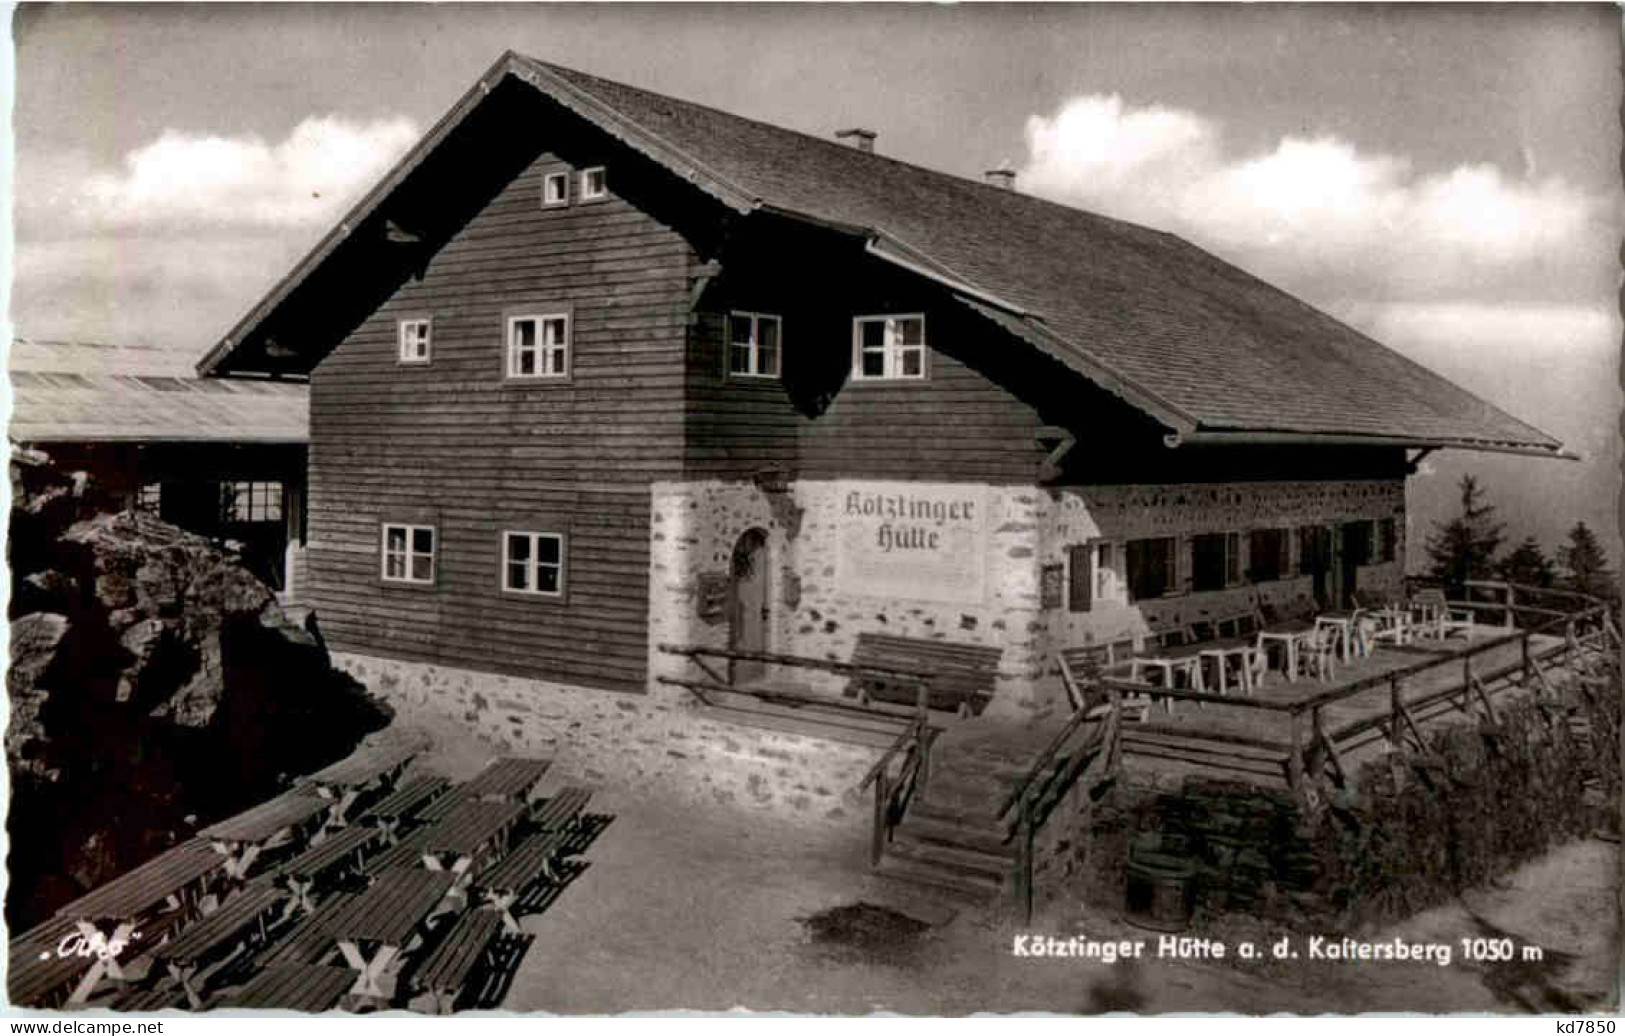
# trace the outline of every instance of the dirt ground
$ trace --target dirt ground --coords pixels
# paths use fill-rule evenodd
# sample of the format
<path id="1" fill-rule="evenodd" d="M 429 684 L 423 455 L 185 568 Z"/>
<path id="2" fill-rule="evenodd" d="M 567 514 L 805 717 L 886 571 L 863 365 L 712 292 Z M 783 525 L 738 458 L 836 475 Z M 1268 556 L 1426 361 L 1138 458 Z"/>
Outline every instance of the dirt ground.
<path id="1" fill-rule="evenodd" d="M 1619 846 L 1596 839 L 1563 846 L 1498 883 L 1361 939 L 1445 943 L 1452 949 L 1451 963 L 1309 961 L 1309 931 L 1187 931 L 1227 942 L 1228 960 L 1156 959 L 1157 936 L 1113 918 L 1057 912 L 1028 926 L 993 925 L 900 891 L 867 871 L 867 825 L 859 818 L 846 829 L 813 828 L 743 811 L 697 808 L 657 794 L 606 788 L 591 808 L 615 818 L 585 853 L 589 866 L 543 914 L 522 921 L 535 938 L 504 1001 L 509 1010 L 577 1014 L 745 1008 L 810 1013 L 968 1014 L 978 1012 L 1147 1013 L 1572 1012 L 1608 1010 L 1617 1003 Z M 1014 938 L 1021 933 L 1146 941 L 1146 959 L 1114 962 L 1021 958 L 1012 953 Z M 450 727 L 431 731 L 438 747 L 429 764 L 458 779 L 470 775 L 491 752 Z M 1463 961 L 1463 938 L 1504 938 L 1540 948 L 1542 959 L 1490 964 Z M 1246 937 L 1265 945 L 1289 935 L 1301 959 L 1239 961 L 1235 946 Z M 907 914 L 846 910 L 861 902 Z"/>

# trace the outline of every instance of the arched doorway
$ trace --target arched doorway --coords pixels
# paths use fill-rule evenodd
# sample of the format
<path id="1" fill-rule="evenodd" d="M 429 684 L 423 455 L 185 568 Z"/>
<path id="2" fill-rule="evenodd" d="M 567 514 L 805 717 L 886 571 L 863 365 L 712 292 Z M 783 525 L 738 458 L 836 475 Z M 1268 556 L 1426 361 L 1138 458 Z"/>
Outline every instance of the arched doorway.
<path id="1" fill-rule="evenodd" d="M 769 591 L 769 561 L 766 531 L 753 527 L 741 535 L 733 550 L 730 569 L 729 622 L 729 648 L 735 650 L 749 652 L 766 652 L 768 645 L 768 633 L 771 620 L 771 603 Z M 746 682 L 760 677 L 766 668 L 762 663 L 735 661 L 731 671 L 734 682 Z"/>

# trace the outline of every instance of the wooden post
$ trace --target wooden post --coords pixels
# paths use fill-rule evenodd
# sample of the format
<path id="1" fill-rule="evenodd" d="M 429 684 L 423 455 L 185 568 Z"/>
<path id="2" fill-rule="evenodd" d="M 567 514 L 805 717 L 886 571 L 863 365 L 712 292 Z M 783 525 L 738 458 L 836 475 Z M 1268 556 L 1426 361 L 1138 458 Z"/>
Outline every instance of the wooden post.
<path id="1" fill-rule="evenodd" d="M 1389 677 L 1390 690 L 1390 740 L 1395 749 L 1402 744 L 1401 720 L 1402 707 L 1401 684 L 1400 677 L 1396 674 Z"/>
<path id="2" fill-rule="evenodd" d="M 878 866 L 882 859 L 887 832 L 887 812 L 889 796 L 889 777 L 887 771 L 884 767 L 878 774 L 875 781 L 875 799 L 871 851 L 871 866 Z"/>
<path id="3" fill-rule="evenodd" d="M 1504 617 L 1504 628 L 1513 629 L 1515 625 L 1514 615 L 1515 597 L 1515 590 L 1512 584 L 1508 583 L 1505 588 L 1506 594 Z"/>
<path id="4" fill-rule="evenodd" d="M 917 737 L 919 760 L 916 779 L 915 797 L 923 798 L 926 792 L 930 774 L 930 753 L 932 742 L 932 733 L 928 723 L 923 722 L 918 726 Z"/>
<path id="5" fill-rule="evenodd" d="M 1522 673 L 1520 684 L 1526 688 L 1531 678 L 1530 639 L 1530 634 L 1526 629 L 1520 639 Z"/>
<path id="6" fill-rule="evenodd" d="M 1295 710 L 1290 713 L 1290 744 L 1287 762 L 1287 771 L 1289 788 L 1296 795 L 1301 793 L 1303 787 L 1304 767 L 1303 751 L 1302 720 L 1301 711 Z"/>
<path id="7" fill-rule="evenodd" d="M 1019 818 L 1017 835 L 1019 856 L 1016 877 L 1017 904 L 1022 914 L 1024 923 L 1031 923 L 1033 911 L 1033 830 L 1027 804 L 1023 801 Z"/>

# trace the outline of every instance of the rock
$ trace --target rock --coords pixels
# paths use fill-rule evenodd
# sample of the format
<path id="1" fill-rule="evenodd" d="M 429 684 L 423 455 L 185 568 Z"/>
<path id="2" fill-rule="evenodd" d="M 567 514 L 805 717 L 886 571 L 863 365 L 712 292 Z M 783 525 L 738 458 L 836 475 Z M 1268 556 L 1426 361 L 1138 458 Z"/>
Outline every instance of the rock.
<path id="1" fill-rule="evenodd" d="M 10 719 L 6 736 L 6 755 L 12 773 L 30 773 L 39 779 L 52 780 L 59 775 L 39 761 L 40 749 L 46 738 L 40 713 L 49 695 L 46 677 L 57 661 L 60 647 L 69 630 L 69 620 L 61 614 L 35 613 L 13 621 L 10 626 L 10 663 L 6 679 L 10 710 Z"/>

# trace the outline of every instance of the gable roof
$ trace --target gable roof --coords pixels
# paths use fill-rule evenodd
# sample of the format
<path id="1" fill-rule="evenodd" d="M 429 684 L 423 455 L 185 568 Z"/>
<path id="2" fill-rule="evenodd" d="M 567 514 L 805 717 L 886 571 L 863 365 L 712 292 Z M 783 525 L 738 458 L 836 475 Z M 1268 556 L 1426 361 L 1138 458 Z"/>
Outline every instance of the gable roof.
<path id="1" fill-rule="evenodd" d="M 1312 307 L 1174 235 L 966 179 L 518 55 L 507 53 L 318 247 L 198 365 L 206 374 L 224 371 L 233 352 L 331 253 L 501 80 L 511 76 L 531 86 L 740 213 L 769 212 L 845 229 L 866 239 L 870 253 L 939 282 L 985 316 L 1151 415 L 1170 429 L 1170 443 L 1240 441 L 1345 441 L 1457 447 L 1559 455 L 1559 442 Z"/>
<path id="2" fill-rule="evenodd" d="M 13 405 L 8 435 L 18 442 L 176 442 L 305 443 L 308 439 L 308 392 L 304 385 L 263 381 L 205 379 L 196 377 L 185 358 L 170 350 L 69 341 L 44 341 L 22 338 L 13 341 L 8 363 Z"/>

